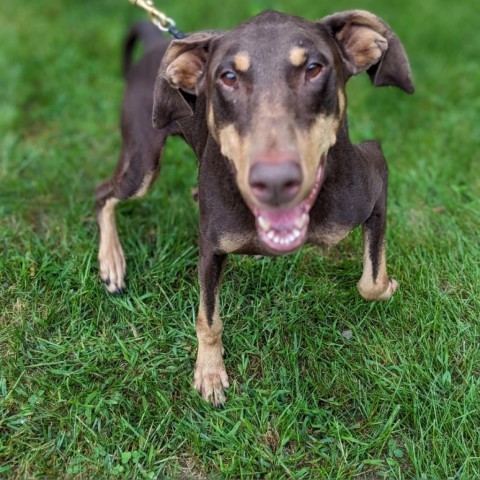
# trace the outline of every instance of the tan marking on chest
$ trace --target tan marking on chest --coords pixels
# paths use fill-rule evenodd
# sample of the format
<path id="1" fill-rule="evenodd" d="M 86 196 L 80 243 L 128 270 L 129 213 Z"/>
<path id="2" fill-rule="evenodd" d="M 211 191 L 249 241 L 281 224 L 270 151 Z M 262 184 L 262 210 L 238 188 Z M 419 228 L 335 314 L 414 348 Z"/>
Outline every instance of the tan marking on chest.
<path id="1" fill-rule="evenodd" d="M 349 227 L 341 225 L 336 224 L 332 224 L 320 229 L 315 230 L 312 235 L 312 241 L 320 245 L 325 246 L 335 246 L 348 235 L 351 230 Z"/>
<path id="2" fill-rule="evenodd" d="M 240 234 L 226 233 L 220 238 L 219 245 L 220 250 L 225 253 L 232 253 L 240 251 L 247 246 L 252 244 L 255 240 L 256 236 L 254 233 L 250 234 Z"/>

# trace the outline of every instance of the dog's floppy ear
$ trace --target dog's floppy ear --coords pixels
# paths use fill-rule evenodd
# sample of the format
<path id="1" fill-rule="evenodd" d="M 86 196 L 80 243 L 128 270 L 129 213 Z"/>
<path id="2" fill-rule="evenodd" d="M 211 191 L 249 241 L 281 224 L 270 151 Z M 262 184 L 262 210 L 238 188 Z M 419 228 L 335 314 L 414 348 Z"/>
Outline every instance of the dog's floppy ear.
<path id="1" fill-rule="evenodd" d="M 348 78 L 364 71 L 368 73 L 374 86 L 395 86 L 409 93 L 414 93 L 414 88 L 409 63 L 403 45 L 387 23 L 378 17 L 366 11 L 358 10 L 351 10 L 338 13 L 324 18 L 320 22 L 330 30 L 340 49 Z"/>
<path id="2" fill-rule="evenodd" d="M 188 100 L 197 95 L 201 91 L 203 86 L 210 42 L 221 34 L 216 32 L 198 32 L 180 40 L 172 41 L 162 60 L 156 80 L 154 89 L 153 126 L 158 129 L 164 128 L 173 121 L 190 116 L 194 113 Z"/>

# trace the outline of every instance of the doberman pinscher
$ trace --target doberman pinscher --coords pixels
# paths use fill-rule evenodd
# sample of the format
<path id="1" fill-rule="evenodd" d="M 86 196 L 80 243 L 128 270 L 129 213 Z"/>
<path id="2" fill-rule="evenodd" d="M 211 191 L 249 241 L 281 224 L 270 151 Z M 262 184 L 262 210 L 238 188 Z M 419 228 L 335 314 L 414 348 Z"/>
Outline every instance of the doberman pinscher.
<path id="1" fill-rule="evenodd" d="M 199 258 L 200 305 L 197 322 L 198 352 L 193 385 L 213 405 L 221 405 L 225 399 L 224 389 L 229 385 L 222 354 L 222 326 L 218 299 L 221 277 L 227 254 L 234 253 L 269 255 L 283 255 L 294 251 L 307 243 L 335 245 L 356 226 L 362 225 L 364 242 L 363 273 L 358 283 L 359 292 L 366 300 L 387 300 L 394 294 L 398 283 L 387 275 L 385 249 L 387 166 L 378 142 L 370 141 L 354 146 L 349 139 L 346 112 L 345 84 L 351 76 L 367 71 L 374 86 L 395 86 L 409 93 L 414 92 L 410 69 L 403 46 L 391 28 L 381 19 L 366 11 L 353 10 L 334 14 L 315 22 L 273 11 L 264 12 L 228 31 L 204 31 L 170 42 L 144 23 L 134 26 L 127 39 L 125 56 L 127 84 L 122 113 L 123 144 L 119 164 L 112 178 L 96 189 L 97 218 L 100 230 L 99 263 L 100 275 L 110 292 L 120 292 L 124 287 L 126 264 L 116 227 L 114 208 L 119 201 L 144 196 L 157 175 L 163 148 L 168 135 L 181 135 L 199 158 L 198 194 L 200 215 Z M 131 67 L 131 51 L 138 38 L 148 46 L 140 61 Z"/>

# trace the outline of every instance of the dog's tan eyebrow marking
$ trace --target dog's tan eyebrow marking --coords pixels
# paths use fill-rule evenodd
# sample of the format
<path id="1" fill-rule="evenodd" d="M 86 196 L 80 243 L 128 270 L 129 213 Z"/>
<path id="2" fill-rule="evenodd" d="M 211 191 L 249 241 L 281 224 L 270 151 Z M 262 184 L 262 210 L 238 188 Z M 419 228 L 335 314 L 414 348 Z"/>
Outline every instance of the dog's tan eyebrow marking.
<path id="1" fill-rule="evenodd" d="M 294 66 L 298 67 L 302 65 L 306 62 L 307 58 L 307 52 L 305 48 L 299 47 L 294 47 L 290 50 L 289 57 L 290 61 Z"/>
<path id="2" fill-rule="evenodd" d="M 235 69 L 242 72 L 246 72 L 250 67 L 250 58 L 247 52 L 240 52 L 235 55 L 234 60 L 234 65 Z"/>

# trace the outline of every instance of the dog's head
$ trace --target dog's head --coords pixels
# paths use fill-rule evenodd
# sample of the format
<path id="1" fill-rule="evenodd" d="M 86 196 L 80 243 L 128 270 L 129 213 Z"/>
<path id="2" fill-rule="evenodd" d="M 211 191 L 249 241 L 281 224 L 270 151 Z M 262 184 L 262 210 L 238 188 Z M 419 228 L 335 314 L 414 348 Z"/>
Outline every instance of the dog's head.
<path id="1" fill-rule="evenodd" d="M 334 144 L 346 109 L 345 82 L 353 75 L 366 71 L 376 86 L 396 86 L 410 93 L 413 89 L 409 65 L 402 45 L 391 29 L 383 20 L 365 11 L 348 11 L 332 15 L 316 23 L 275 12 L 267 11 L 229 31 L 220 33 L 203 32 L 172 42 L 162 62 L 155 87 L 153 120 L 156 127 L 161 129 L 171 122 L 193 114 L 188 96 L 205 95 L 208 129 L 233 167 L 238 187 L 246 203 L 256 218 L 258 234 L 267 248 L 278 253 L 293 251 L 305 242 L 311 208 L 322 184 L 327 153 Z"/>

